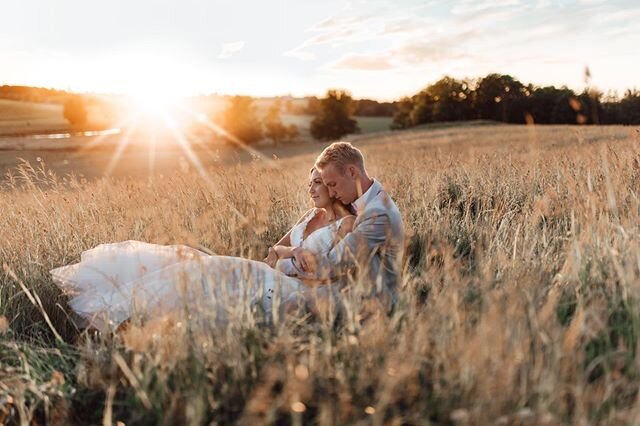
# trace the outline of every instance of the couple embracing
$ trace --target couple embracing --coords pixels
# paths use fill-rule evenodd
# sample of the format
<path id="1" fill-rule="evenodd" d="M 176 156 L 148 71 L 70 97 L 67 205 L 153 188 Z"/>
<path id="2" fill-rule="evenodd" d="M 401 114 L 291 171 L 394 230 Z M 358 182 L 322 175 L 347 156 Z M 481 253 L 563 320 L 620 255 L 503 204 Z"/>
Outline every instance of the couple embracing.
<path id="1" fill-rule="evenodd" d="M 342 294 L 356 281 L 365 284 L 369 298 L 387 312 L 395 305 L 404 247 L 404 232 L 400 211 L 379 182 L 368 175 L 362 153 L 348 142 L 337 142 L 330 145 L 320 154 L 310 172 L 308 192 L 314 205 L 271 249 L 263 263 L 238 257 L 210 255 L 183 245 L 163 246 L 134 241 L 100 245 L 81 254 L 81 262 L 51 270 L 53 280 L 70 298 L 69 304 L 84 326 L 92 326 L 103 332 L 116 330 L 123 322 L 138 316 L 149 318 L 180 309 L 192 315 L 206 314 L 218 322 L 229 320 L 229 310 L 249 308 L 247 301 L 260 305 L 270 319 L 274 311 L 289 314 L 309 313 L 323 316 L 340 311 Z"/>

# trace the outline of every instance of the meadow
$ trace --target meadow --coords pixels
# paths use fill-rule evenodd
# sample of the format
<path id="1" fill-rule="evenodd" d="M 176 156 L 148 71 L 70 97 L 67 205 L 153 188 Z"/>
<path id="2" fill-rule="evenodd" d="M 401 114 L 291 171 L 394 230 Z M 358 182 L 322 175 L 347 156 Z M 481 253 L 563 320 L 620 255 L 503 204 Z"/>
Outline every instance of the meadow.
<path id="1" fill-rule="evenodd" d="M 383 183 L 402 213 L 407 233 L 407 249 L 399 303 L 392 315 L 368 314 L 361 298 L 367 283 L 356 283 L 346 298 L 346 314 L 336 323 L 304 318 L 275 318 L 273 326 L 266 326 L 259 311 L 239 305 L 233 321 L 223 328 L 198 319 L 194 311 L 136 322 L 120 333 L 105 336 L 73 327 L 65 296 L 50 282 L 49 269 L 78 261 L 81 252 L 102 243 L 132 239 L 164 244 L 185 244 L 211 252 L 260 259 L 308 206 L 305 191 L 308 171 L 322 145 L 306 145 L 304 150 L 231 164 L 207 164 L 207 180 L 192 167 L 180 167 L 150 180 L 124 170 L 109 178 L 84 179 L 41 163 L 18 165 L 2 182 L 0 228 L 0 423 L 101 424 L 308 424 L 638 424 L 640 420 L 639 301 L 640 295 L 640 129 L 620 126 L 550 126 L 489 125 L 391 132 L 354 141 L 364 151 L 369 171 Z"/>
<path id="2" fill-rule="evenodd" d="M 50 104 L 0 99 L 0 137 L 23 136 L 38 134 L 60 133 L 74 130 L 65 119 L 63 115 L 63 106 L 59 104 Z M 118 117 L 123 114 L 109 110 L 109 101 L 104 105 L 88 105 L 88 129 L 105 129 L 123 119 Z M 392 117 L 360 117 L 356 116 L 361 132 L 365 134 L 389 130 L 392 121 Z M 282 122 L 287 125 L 293 124 L 298 127 L 300 135 L 299 140 L 311 140 L 309 129 L 313 116 L 282 113 Z M 214 117 L 220 114 L 226 106 L 226 102 L 222 100 L 210 100 L 206 101 L 192 101 L 191 106 L 195 111 L 205 111 Z M 262 117 L 266 112 L 270 101 L 266 99 L 260 99 L 255 102 L 258 113 Z M 112 100 L 110 104 L 119 105 L 118 101 Z"/>
<path id="3" fill-rule="evenodd" d="M 63 116 L 63 110 L 61 105 L 23 102 L 10 100 L 0 99 L 0 134 L 7 135 L 22 134 L 26 132 L 33 132 L 55 130 L 60 130 L 68 128 L 68 124 Z"/>

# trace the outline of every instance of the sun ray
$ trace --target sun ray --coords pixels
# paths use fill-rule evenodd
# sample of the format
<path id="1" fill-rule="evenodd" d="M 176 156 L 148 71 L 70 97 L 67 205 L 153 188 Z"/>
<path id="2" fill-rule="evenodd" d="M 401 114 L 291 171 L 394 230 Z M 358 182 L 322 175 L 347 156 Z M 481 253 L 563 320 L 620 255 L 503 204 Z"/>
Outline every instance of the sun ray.
<path id="1" fill-rule="evenodd" d="M 113 136 L 114 133 L 102 133 L 94 138 L 86 144 L 80 147 L 76 155 L 82 153 L 82 152 L 98 146 L 109 136 Z M 113 127 L 113 129 L 118 129 L 118 131 L 128 126 L 135 118 L 126 118 L 128 119 L 123 119 L 117 122 Z"/>
<path id="2" fill-rule="evenodd" d="M 172 117 L 165 115 L 165 122 L 168 128 L 189 160 L 194 166 L 198 172 L 208 183 L 213 184 L 206 170 L 195 153 L 192 150 L 189 142 L 181 132 Z"/>
<path id="3" fill-rule="evenodd" d="M 202 124 L 219 135 L 221 135 L 237 146 L 249 153 L 253 156 L 260 159 L 266 163 L 271 167 L 275 168 L 279 168 L 279 164 L 278 164 L 257 150 L 251 147 L 243 141 L 230 133 L 220 126 L 210 120 L 202 113 L 198 114 L 187 108 L 181 107 L 181 109 L 189 114 Z"/>
<path id="4" fill-rule="evenodd" d="M 181 148 L 187 156 L 207 185 L 209 186 L 213 193 L 217 193 L 218 191 L 213 181 L 206 170 L 202 165 L 197 156 L 193 151 L 188 140 L 186 138 L 180 131 L 172 118 L 169 115 L 165 116 L 165 121 L 167 126 L 175 138 Z M 245 215 L 234 206 L 228 203 L 228 207 L 240 218 L 245 221 L 248 221 Z"/>
<path id="5" fill-rule="evenodd" d="M 104 175 L 108 177 L 112 173 L 124 150 L 128 145 L 131 134 L 135 131 L 136 127 L 135 122 L 134 122 L 132 127 L 127 128 L 127 130 L 118 144 L 118 146 L 105 171 Z"/>
<path id="6" fill-rule="evenodd" d="M 156 149 L 157 147 L 157 133 L 154 127 L 150 133 L 149 138 L 150 136 L 149 167 L 149 175 L 152 180 L 155 170 Z"/>

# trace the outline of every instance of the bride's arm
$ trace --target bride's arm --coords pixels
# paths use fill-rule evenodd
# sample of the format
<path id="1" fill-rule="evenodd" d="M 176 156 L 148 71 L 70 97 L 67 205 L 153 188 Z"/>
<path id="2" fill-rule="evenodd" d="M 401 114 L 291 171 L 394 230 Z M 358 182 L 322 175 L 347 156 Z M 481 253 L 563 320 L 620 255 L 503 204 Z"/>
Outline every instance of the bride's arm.
<path id="1" fill-rule="evenodd" d="M 304 274 L 304 271 L 311 272 L 315 272 L 318 261 L 317 254 L 301 247 L 289 247 L 290 251 L 290 255 L 287 257 L 294 257 L 297 262 L 303 269 L 299 271 Z M 345 217 L 342 219 L 339 227 L 334 235 L 333 242 L 333 247 L 334 247 L 353 230 L 356 218 L 356 216 L 351 215 Z M 312 276 L 311 280 L 316 281 L 317 276 Z"/>

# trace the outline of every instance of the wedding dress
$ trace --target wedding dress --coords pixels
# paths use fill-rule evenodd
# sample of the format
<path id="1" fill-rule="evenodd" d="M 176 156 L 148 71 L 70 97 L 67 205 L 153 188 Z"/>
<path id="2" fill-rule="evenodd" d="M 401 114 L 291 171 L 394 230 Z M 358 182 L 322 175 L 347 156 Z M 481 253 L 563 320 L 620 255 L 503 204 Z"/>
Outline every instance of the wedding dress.
<path id="1" fill-rule="evenodd" d="M 274 270 L 265 263 L 237 257 L 210 255 L 184 245 L 159 245 L 136 241 L 127 241 L 115 243 L 103 244 L 82 253 L 80 263 L 55 268 L 51 272 L 54 283 L 70 296 L 69 306 L 82 320 L 82 326 L 90 325 L 101 331 L 115 330 L 122 322 L 135 315 L 141 315 L 147 318 L 181 309 L 192 315 L 206 314 L 214 317 L 216 322 L 225 322 L 229 317 L 230 310 L 250 308 L 251 304 L 258 303 L 269 317 L 275 304 L 299 292 L 303 283 L 296 278 L 298 270 L 293 259 L 279 259 Z M 319 211 L 314 210 L 292 229 L 290 236 L 292 246 L 305 248 L 321 255 L 328 254 L 335 242 L 334 236 L 342 218 L 303 237 L 308 224 Z"/>

